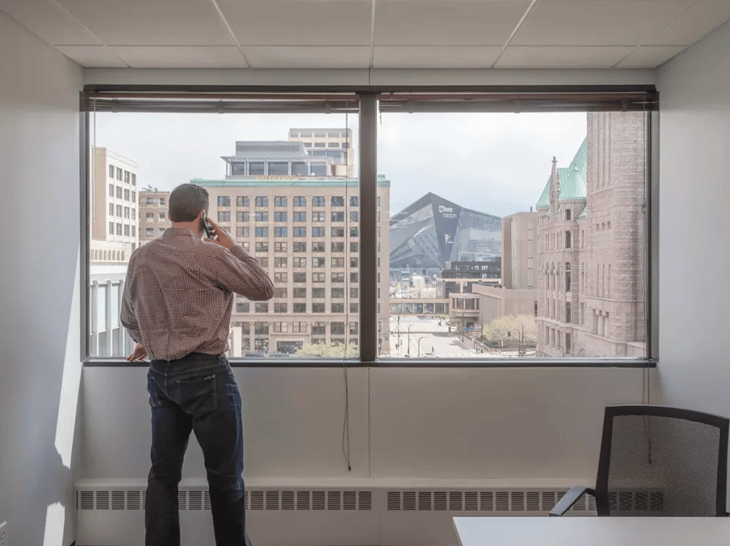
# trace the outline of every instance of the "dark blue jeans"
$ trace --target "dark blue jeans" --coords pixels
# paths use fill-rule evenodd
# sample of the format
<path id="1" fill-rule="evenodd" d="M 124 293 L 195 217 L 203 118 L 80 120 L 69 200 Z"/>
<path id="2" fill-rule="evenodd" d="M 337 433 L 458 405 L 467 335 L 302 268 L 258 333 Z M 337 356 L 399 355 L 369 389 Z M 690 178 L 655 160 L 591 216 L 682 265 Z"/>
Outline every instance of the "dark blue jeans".
<path id="1" fill-rule="evenodd" d="M 182 476 L 183 460 L 191 430 L 193 430 L 203 452 L 208 482 L 216 546 L 251 546 L 245 528 L 243 461 L 242 403 L 239 390 L 225 355 L 208 355 L 193 353 L 178 360 L 152 360 L 148 374 L 148 387 L 152 418 L 151 469 L 148 478 L 145 515 L 146 546 L 180 546 L 180 536 L 178 501 L 178 485 Z"/>

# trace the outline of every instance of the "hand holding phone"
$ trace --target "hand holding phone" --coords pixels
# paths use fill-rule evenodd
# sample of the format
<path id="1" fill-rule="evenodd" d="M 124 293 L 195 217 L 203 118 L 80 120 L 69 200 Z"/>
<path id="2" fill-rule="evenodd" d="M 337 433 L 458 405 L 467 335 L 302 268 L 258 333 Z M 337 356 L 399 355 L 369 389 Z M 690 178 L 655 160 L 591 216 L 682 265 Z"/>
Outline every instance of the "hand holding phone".
<path id="1" fill-rule="evenodd" d="M 203 211 L 202 222 L 201 220 L 202 227 L 207 237 L 212 239 L 214 235 L 212 227 L 210 222 L 207 217 L 207 213 Z"/>
<path id="2" fill-rule="evenodd" d="M 234 242 L 226 232 L 211 220 L 204 215 L 203 219 L 204 225 L 208 227 L 205 230 L 208 236 L 205 240 L 216 243 L 229 249 L 236 245 Z"/>

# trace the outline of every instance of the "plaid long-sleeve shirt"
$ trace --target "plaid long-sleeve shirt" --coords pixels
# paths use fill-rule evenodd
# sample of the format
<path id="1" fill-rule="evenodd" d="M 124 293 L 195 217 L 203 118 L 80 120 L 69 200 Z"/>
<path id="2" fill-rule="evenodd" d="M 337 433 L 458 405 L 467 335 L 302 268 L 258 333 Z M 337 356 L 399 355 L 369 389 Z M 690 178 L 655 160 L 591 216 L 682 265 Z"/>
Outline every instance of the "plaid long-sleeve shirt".
<path id="1" fill-rule="evenodd" d="M 240 294 L 251 300 L 269 300 L 273 295 L 273 284 L 258 262 L 238 244 L 229 250 L 218 244 L 200 240 L 190 229 L 172 227 L 166 230 L 163 236 L 148 243 L 135 251 L 129 261 L 120 319 L 134 340 L 144 346 L 152 359 L 175 360 L 192 352 L 219 354 L 228 350 L 228 337 L 233 298 L 232 293 Z"/>

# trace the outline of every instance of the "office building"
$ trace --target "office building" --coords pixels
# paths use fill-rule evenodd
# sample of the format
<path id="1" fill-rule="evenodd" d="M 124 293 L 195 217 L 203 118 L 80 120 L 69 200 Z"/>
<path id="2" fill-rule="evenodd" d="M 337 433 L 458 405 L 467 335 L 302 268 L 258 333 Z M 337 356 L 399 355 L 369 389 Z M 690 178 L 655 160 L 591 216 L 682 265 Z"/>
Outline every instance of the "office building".
<path id="1" fill-rule="evenodd" d="M 257 354 L 292 354 L 307 344 L 347 345 L 359 343 L 359 182 L 339 176 L 312 175 L 320 166 L 333 165 L 334 158 L 310 155 L 301 142 L 241 142 L 236 143 L 236 155 L 223 157 L 227 167 L 225 180 L 194 179 L 190 182 L 206 187 L 209 193 L 209 216 L 232 235 L 268 272 L 275 286 L 274 298 L 267 302 L 250 302 L 242 296 L 236 298 L 231 321 L 233 328 L 241 328 L 241 352 Z M 388 316 L 389 181 L 380 175 L 378 182 L 378 220 L 381 252 L 379 256 L 378 313 L 379 343 L 384 355 L 388 350 L 389 325 Z M 306 133 L 306 130 L 291 130 L 289 135 Z"/>
<path id="2" fill-rule="evenodd" d="M 464 208 L 432 193 L 428 193 L 392 217 L 390 221 L 390 263 L 393 268 L 402 268 L 407 267 L 417 269 L 435 268 L 446 269 L 448 261 L 482 261 L 499 256 L 501 223 L 499 217 Z"/>
<path id="3" fill-rule="evenodd" d="M 554 158 L 551 175 L 537 204 L 539 217 L 538 310 L 538 356 L 646 356 L 646 241 L 647 227 L 646 204 L 646 151 L 647 117 L 644 113 L 587 113 L 588 136 L 567 168 L 558 168 Z"/>
<path id="4" fill-rule="evenodd" d="M 125 263 L 138 244 L 137 222 L 138 210 L 137 201 L 139 168 L 137 163 L 108 148 L 91 148 L 92 163 L 90 168 L 93 175 L 90 190 L 90 205 L 91 225 L 90 258 L 93 263 Z"/>

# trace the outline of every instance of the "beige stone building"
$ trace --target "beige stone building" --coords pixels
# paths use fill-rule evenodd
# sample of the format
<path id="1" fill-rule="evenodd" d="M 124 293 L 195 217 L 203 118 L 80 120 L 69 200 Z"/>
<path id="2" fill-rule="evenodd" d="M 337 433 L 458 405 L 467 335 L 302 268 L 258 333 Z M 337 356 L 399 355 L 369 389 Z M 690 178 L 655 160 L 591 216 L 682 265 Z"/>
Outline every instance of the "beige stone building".
<path id="1" fill-rule="evenodd" d="M 142 245 L 157 237 L 161 236 L 167 228 L 171 227 L 171 224 L 168 213 L 170 192 L 158 191 L 155 189 L 149 188 L 140 192 L 139 197 L 139 244 Z"/>
<path id="2" fill-rule="evenodd" d="M 126 263 L 132 252 L 138 245 L 138 233 L 137 229 L 138 213 L 137 201 L 139 168 L 137 163 L 107 148 L 92 148 L 91 157 L 90 214 L 91 219 L 90 262 L 95 263 Z"/>
<path id="3" fill-rule="evenodd" d="M 646 197 L 646 114 L 630 113 L 587 113 L 587 137 L 568 168 L 558 168 L 554 159 L 551 176 L 537 205 L 539 215 L 538 314 L 538 356 L 646 356 Z"/>
<path id="4" fill-rule="evenodd" d="M 359 182 L 338 177 L 261 176 L 254 177 L 231 176 L 221 180 L 194 179 L 190 182 L 206 187 L 210 195 L 209 216 L 232 235 L 266 269 L 275 285 L 275 298 L 266 302 L 252 302 L 243 297 L 236 297 L 232 318 L 232 328 L 240 327 L 243 353 L 292 353 L 307 343 L 357 344 L 359 340 Z M 378 223 L 379 227 L 378 290 L 379 354 L 389 354 L 388 292 L 389 250 L 389 202 L 390 182 L 381 175 L 378 180 Z"/>

